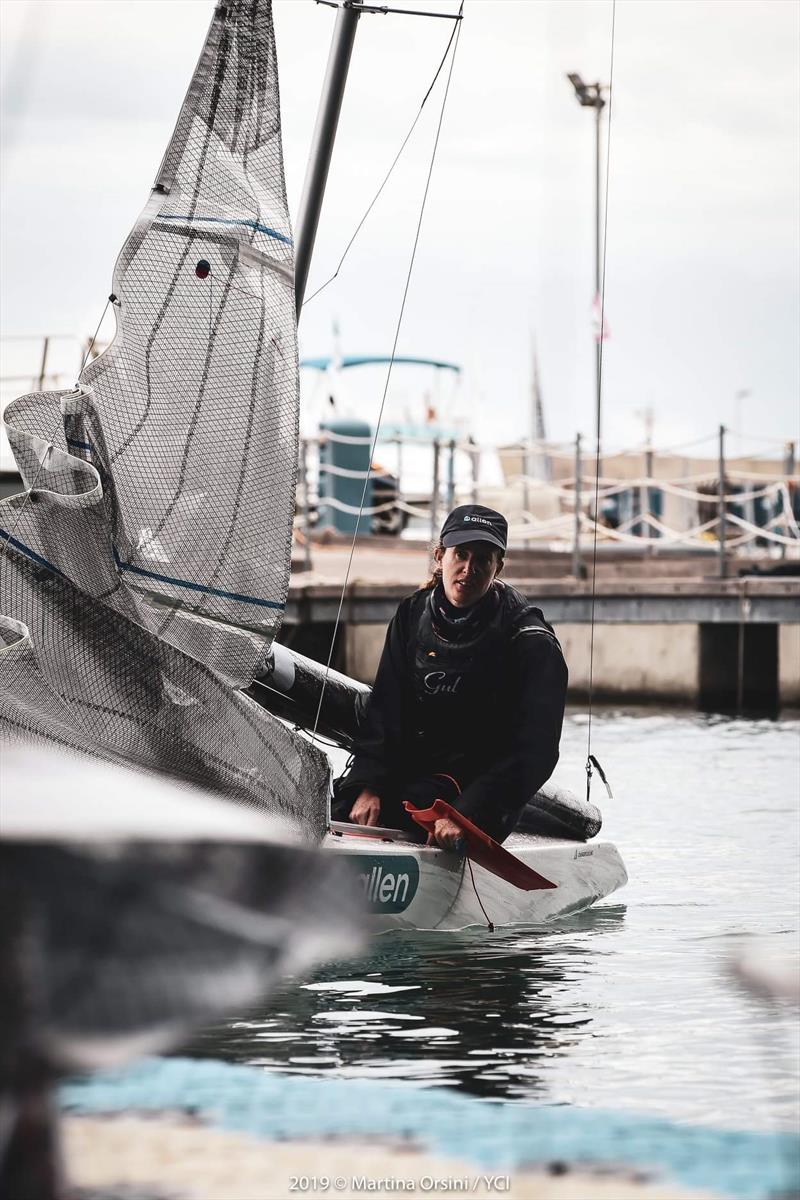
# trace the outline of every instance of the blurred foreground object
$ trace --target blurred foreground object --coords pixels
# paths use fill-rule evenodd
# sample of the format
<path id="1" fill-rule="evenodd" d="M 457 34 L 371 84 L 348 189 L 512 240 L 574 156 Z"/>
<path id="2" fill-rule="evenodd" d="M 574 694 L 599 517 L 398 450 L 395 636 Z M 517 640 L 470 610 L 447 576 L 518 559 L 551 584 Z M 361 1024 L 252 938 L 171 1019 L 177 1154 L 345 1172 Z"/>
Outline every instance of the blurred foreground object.
<path id="1" fill-rule="evenodd" d="M 157 1195 L 156 1189 L 169 1188 L 170 1199 L 220 1200 L 284 1200 L 298 1177 L 328 1182 L 326 1189 L 347 1200 L 356 1200 L 366 1192 L 380 1191 L 369 1183 L 397 1184 L 396 1190 L 416 1195 L 446 1196 L 445 1183 L 454 1191 L 507 1200 L 713 1200 L 713 1193 L 665 1182 L 646 1169 L 559 1161 L 512 1170 L 488 1169 L 453 1153 L 433 1152 L 400 1143 L 381 1144 L 381 1139 L 308 1139 L 276 1142 L 175 1120 L 174 1115 L 164 1119 L 66 1117 L 65 1138 L 67 1158 L 75 1160 L 79 1185 L 94 1189 L 92 1197 Z"/>
<path id="2" fill-rule="evenodd" d="M 178 1041 L 190 1027 L 253 1001 L 287 971 L 301 970 L 322 958 L 347 956 L 361 945 L 353 881 L 338 858 L 275 839 L 287 833 L 283 823 L 141 773 L 36 748 L 5 746 L 2 758 L 2 816 L 0 848 L 0 1104 L 0 1194 L 19 1200 L 47 1200 L 65 1195 L 51 1089 L 60 1074 L 111 1065 Z"/>
<path id="3" fill-rule="evenodd" d="M 784 942 L 760 939 L 732 962 L 733 975 L 753 994 L 772 1002 L 788 1002 L 800 1008 L 800 954 L 795 944 L 788 952 Z"/>

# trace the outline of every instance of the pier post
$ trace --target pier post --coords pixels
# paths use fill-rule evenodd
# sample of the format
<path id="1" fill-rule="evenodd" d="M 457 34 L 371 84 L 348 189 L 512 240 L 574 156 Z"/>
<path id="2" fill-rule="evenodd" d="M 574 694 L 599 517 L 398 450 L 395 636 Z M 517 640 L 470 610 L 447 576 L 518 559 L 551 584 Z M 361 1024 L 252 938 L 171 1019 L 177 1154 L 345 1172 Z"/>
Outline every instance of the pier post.
<path id="1" fill-rule="evenodd" d="M 576 433 L 574 476 L 574 498 L 575 510 L 574 533 L 572 560 L 572 574 L 578 580 L 582 575 L 580 539 L 581 499 L 581 435 Z"/>
<path id="2" fill-rule="evenodd" d="M 448 473 L 447 484 L 447 511 L 450 512 L 455 506 L 455 460 L 456 442 L 452 438 L 449 443 Z"/>
<path id="3" fill-rule="evenodd" d="M 476 505 L 479 501 L 479 461 L 480 451 L 477 446 L 471 445 L 470 449 L 471 475 L 471 502 Z M 473 440 L 471 436 L 468 440 L 472 443 Z"/>
<path id="4" fill-rule="evenodd" d="M 640 500 L 640 510 L 643 518 L 648 518 L 652 515 L 650 506 L 651 490 L 651 484 L 653 477 L 653 462 L 654 456 L 652 446 L 648 445 L 645 454 L 645 475 L 647 481 Z M 656 534 L 648 520 L 640 519 L 641 534 L 649 539 L 647 549 L 648 556 L 655 552 L 651 540 Z"/>
<path id="5" fill-rule="evenodd" d="M 725 496 L 726 492 L 725 473 L 725 426 L 719 425 L 719 469 L 718 504 L 718 530 L 719 552 L 719 576 L 722 580 L 727 577 L 726 546 L 726 515 Z"/>
<path id="6" fill-rule="evenodd" d="M 736 711 L 737 715 L 741 715 L 743 711 L 744 690 L 745 648 L 745 633 L 746 633 L 744 621 L 740 619 L 737 629 L 737 664 L 736 687 Z"/>
<path id="7" fill-rule="evenodd" d="M 49 346 L 49 337 L 45 336 L 43 340 L 43 345 L 38 380 L 38 390 L 43 391 L 45 386 L 46 374 Z"/>
<path id="8" fill-rule="evenodd" d="M 796 446 L 795 441 L 791 440 L 786 443 L 786 452 L 784 466 L 784 470 L 787 477 L 793 476 L 795 472 L 796 457 L 795 459 Z M 785 559 L 787 554 L 787 546 L 783 542 L 780 546 L 780 555 L 781 559 Z M 787 488 L 786 500 L 783 502 L 791 504 L 791 494 Z M 784 527 L 784 532 L 788 533 L 789 527 L 787 523 Z"/>
<path id="9" fill-rule="evenodd" d="M 433 451 L 433 476 L 430 509 L 431 531 L 430 536 L 433 543 L 437 542 L 438 530 L 438 517 L 440 474 L 440 444 L 438 438 L 434 438 L 432 445 Z"/>

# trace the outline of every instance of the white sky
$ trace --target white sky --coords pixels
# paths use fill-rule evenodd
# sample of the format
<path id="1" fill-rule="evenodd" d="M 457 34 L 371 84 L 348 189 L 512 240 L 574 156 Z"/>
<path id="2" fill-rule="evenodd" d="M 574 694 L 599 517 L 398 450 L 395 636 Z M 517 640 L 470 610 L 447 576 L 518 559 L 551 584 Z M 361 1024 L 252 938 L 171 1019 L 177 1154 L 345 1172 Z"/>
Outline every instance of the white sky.
<path id="1" fill-rule="evenodd" d="M 740 421 L 749 435 L 779 439 L 797 437 L 800 378 L 799 82 L 800 6 L 791 0 L 617 0 L 607 255 L 604 429 L 609 446 L 642 441 L 642 408 L 654 407 L 656 443 L 679 442 Z M 579 108 L 565 73 L 609 81 L 611 0 L 466 0 L 462 34 L 399 351 L 462 362 L 479 437 L 496 441 L 527 429 L 531 335 L 538 342 L 549 435 L 564 440 L 593 429 L 593 113 Z M 3 39 L 2 332 L 91 334 L 109 292 L 113 261 L 149 190 L 212 14 L 208 0 L 0 0 Z M 310 285 L 327 278 L 412 120 L 449 36 L 450 22 L 416 17 L 366 15 L 361 17 Z M 301 353 L 329 354 L 336 319 L 345 353 L 385 353 L 390 349 L 440 102 L 437 90 L 400 164 L 335 283 L 303 313 Z M 296 212 L 335 13 L 308 0 L 275 0 L 285 151 L 292 214 Z M 392 5 L 455 12 L 456 0 L 392 0 Z"/>

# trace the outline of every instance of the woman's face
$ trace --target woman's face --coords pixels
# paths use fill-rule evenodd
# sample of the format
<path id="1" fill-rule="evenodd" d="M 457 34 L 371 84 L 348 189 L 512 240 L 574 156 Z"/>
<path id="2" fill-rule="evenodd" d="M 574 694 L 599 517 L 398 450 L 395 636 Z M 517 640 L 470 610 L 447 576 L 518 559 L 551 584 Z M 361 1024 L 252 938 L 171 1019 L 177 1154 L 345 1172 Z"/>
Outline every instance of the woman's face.
<path id="1" fill-rule="evenodd" d="M 447 600 L 457 608 L 470 607 L 483 598 L 497 575 L 502 564 L 502 559 L 498 550 L 485 541 L 475 541 L 444 549 L 437 548 L 435 556 L 442 569 L 442 582 Z"/>

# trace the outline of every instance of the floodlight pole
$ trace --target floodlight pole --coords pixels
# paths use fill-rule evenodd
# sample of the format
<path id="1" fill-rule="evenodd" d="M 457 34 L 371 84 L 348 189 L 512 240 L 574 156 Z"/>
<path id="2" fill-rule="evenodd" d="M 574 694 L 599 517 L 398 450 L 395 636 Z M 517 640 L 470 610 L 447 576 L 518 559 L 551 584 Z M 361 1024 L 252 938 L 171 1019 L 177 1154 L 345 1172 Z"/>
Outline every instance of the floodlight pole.
<path id="1" fill-rule="evenodd" d="M 600 85 L 596 83 L 597 95 L 597 102 L 595 108 L 595 303 L 597 307 L 596 356 L 596 424 L 597 454 L 599 462 L 601 440 L 601 370 L 604 315 L 601 293 L 601 115 L 604 102 L 600 94 Z"/>
<path id="2" fill-rule="evenodd" d="M 581 106 L 594 109 L 595 115 L 595 303 L 597 307 L 596 359 L 595 416 L 595 429 L 598 469 L 599 473 L 601 442 L 601 384 L 602 342 L 604 334 L 601 290 L 602 284 L 601 265 L 601 115 L 606 102 L 602 95 L 604 88 L 600 82 L 586 85 L 577 73 L 569 73 L 568 77 L 575 91 L 576 96 Z"/>

